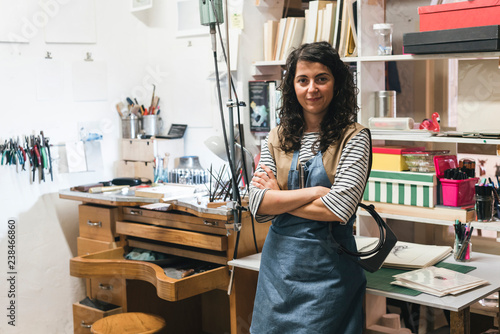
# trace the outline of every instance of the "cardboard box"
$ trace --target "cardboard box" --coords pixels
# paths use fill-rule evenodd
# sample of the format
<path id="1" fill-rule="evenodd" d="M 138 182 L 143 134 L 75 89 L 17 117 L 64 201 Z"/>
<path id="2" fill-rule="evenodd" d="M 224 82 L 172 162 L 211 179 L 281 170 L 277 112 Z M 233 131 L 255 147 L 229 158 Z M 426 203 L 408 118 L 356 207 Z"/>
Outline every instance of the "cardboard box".
<path id="1" fill-rule="evenodd" d="M 363 196 L 363 200 L 370 201 L 398 204 L 433 208 L 436 203 L 436 175 L 433 173 L 407 172 L 393 172 L 376 170 L 372 170 Z"/>
<path id="2" fill-rule="evenodd" d="M 420 18 L 420 31 L 430 31 L 483 26 L 494 25 L 500 25 L 500 1 L 496 0 L 471 0 L 461 2 L 437 5 L 419 7 L 418 11 Z"/>
<path id="3" fill-rule="evenodd" d="M 500 50 L 500 25 L 491 25 L 487 26 L 431 31 L 425 32 L 407 33 L 403 35 L 403 52 L 409 54 L 421 54 L 473 52 L 481 52 L 496 51 Z"/>
<path id="4" fill-rule="evenodd" d="M 402 154 L 402 153 L 417 150 L 424 150 L 426 147 L 414 147 L 392 146 L 385 146 L 383 147 L 372 147 L 372 169 L 376 170 L 397 171 L 401 171 L 408 170 L 408 167 Z"/>

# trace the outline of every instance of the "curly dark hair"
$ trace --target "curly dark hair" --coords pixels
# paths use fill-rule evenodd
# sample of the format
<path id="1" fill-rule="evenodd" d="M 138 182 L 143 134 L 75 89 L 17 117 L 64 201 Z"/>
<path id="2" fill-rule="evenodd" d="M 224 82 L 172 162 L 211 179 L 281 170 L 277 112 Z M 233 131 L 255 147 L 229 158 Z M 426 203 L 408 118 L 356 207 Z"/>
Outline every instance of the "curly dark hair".
<path id="1" fill-rule="evenodd" d="M 358 109 L 356 98 L 357 92 L 352 75 L 347 65 L 341 61 L 337 51 L 328 42 L 316 42 L 302 45 L 291 52 L 286 61 L 286 71 L 280 86 L 282 93 L 282 101 L 279 113 L 280 122 L 279 127 L 279 134 L 280 148 L 287 153 L 300 149 L 301 138 L 304 132 L 305 124 L 302 107 L 297 98 L 294 87 L 294 80 L 296 73 L 296 66 L 299 61 L 318 62 L 329 68 L 335 80 L 334 87 L 334 97 L 320 125 L 319 137 L 313 148 L 319 143 L 319 151 L 324 152 L 333 143 L 340 139 L 345 128 L 356 121 Z"/>

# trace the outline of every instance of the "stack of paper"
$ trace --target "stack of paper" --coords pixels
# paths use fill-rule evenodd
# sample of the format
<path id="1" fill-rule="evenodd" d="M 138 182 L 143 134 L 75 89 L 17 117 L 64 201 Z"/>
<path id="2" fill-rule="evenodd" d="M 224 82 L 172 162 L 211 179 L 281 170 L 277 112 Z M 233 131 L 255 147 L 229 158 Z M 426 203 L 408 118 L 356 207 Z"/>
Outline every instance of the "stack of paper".
<path id="1" fill-rule="evenodd" d="M 431 266 L 431 267 L 424 268 L 400 274 L 393 276 L 396 280 L 390 283 L 393 284 L 409 288 L 440 297 L 450 294 L 455 295 L 482 285 L 489 284 L 488 281 L 467 274 L 463 274 L 449 269 Z"/>
<path id="2" fill-rule="evenodd" d="M 431 266 L 439 262 L 451 254 L 452 248 L 448 246 L 427 245 L 405 242 L 398 241 L 389 254 L 384 262 L 383 267 L 397 268 L 400 269 L 416 269 Z M 360 252 L 365 252 L 374 248 L 378 242 L 378 238 L 365 237 L 356 238 L 357 247 Z"/>

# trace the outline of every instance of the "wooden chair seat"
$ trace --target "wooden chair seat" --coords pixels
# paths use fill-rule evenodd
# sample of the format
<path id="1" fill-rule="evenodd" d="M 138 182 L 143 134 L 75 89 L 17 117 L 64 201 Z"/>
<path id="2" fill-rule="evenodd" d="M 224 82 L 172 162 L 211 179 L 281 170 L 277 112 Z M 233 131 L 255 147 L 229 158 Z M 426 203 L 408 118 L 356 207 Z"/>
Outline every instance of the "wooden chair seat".
<path id="1" fill-rule="evenodd" d="M 91 332 L 97 334 L 140 334 L 157 333 L 166 326 L 165 320 L 161 317 L 156 315 L 137 312 L 130 312 L 126 313 L 121 313 L 105 317 L 93 323 L 91 328 Z"/>

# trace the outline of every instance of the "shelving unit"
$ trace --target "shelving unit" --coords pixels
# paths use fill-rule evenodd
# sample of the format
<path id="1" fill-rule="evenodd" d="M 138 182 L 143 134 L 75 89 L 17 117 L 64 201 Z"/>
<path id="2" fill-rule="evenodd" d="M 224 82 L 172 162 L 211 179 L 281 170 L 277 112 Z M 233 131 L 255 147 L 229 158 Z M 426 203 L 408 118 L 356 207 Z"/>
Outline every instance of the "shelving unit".
<path id="1" fill-rule="evenodd" d="M 372 134 L 372 139 L 375 140 L 405 141 L 424 142 L 447 143 L 452 143 L 475 144 L 487 144 L 500 145 L 500 139 L 473 138 L 461 137 L 452 137 L 428 136 L 397 135 L 399 136 L 388 135 L 382 135 Z"/>
<path id="2" fill-rule="evenodd" d="M 392 204 L 373 202 L 363 202 L 368 205 L 372 203 L 382 218 L 416 222 L 435 225 L 448 226 L 452 226 L 455 220 L 458 219 L 463 223 L 467 222 L 471 222 L 471 226 L 478 230 L 500 231 L 500 221 L 484 222 L 479 222 L 474 220 L 475 218 L 474 210 L 468 209 L 439 206 L 432 208 L 425 208 Z M 371 216 L 365 210 L 358 210 L 358 216 Z"/>

